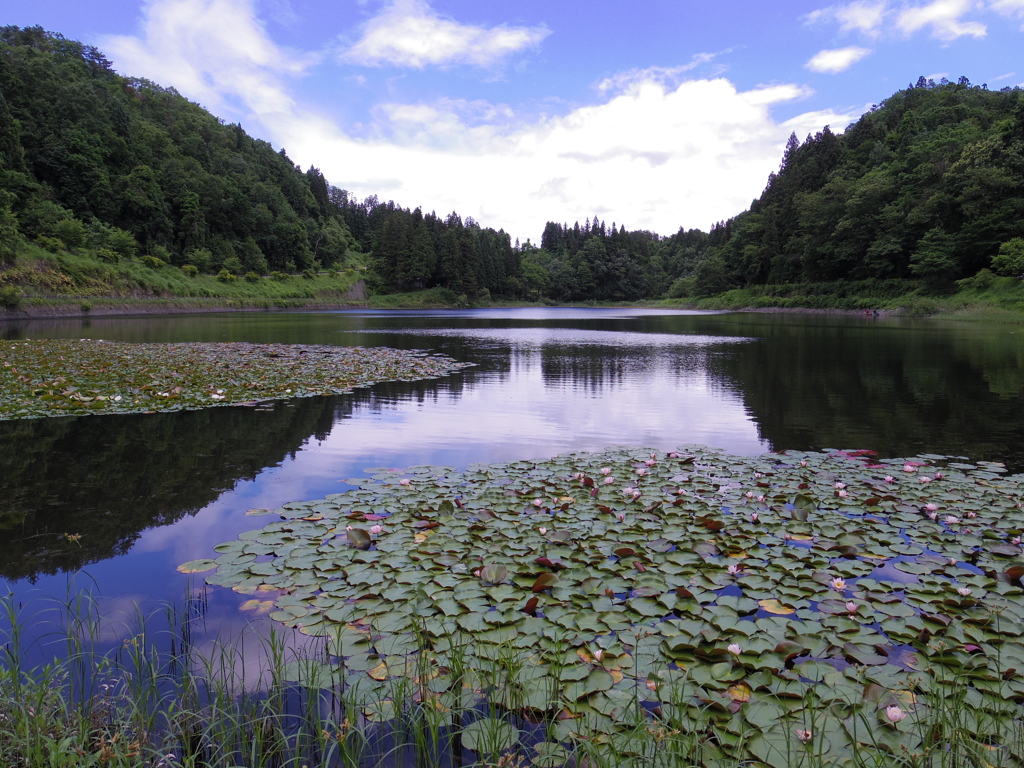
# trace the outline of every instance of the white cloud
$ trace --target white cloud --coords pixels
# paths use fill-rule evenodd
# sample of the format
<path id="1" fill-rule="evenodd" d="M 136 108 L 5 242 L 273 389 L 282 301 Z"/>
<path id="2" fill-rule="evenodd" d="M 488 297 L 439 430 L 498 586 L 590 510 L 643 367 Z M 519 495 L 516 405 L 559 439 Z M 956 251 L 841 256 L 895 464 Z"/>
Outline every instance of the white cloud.
<path id="1" fill-rule="evenodd" d="M 964 36 L 980 38 L 986 36 L 987 28 L 983 23 L 975 21 L 965 21 L 960 18 L 973 9 L 974 3 L 970 0 L 936 0 L 926 5 L 907 8 L 900 12 L 896 22 L 896 28 L 908 35 L 929 27 L 933 37 L 948 42 Z"/>
<path id="2" fill-rule="evenodd" d="M 510 54 L 539 44 L 551 31 L 543 27 L 513 27 L 504 25 L 488 28 L 461 23 L 441 17 L 432 10 L 425 0 L 394 0 L 382 12 L 364 25 L 363 37 L 340 56 L 341 61 L 368 66 L 384 66 L 388 65 L 421 69 L 425 67 L 465 64 L 481 67 L 493 66 Z"/>
<path id="3" fill-rule="evenodd" d="M 398 125 L 382 126 L 386 138 L 357 141 L 328 122 L 296 118 L 276 127 L 276 134 L 294 159 L 318 165 L 332 182 L 360 196 L 375 194 L 407 206 L 419 205 L 442 214 L 454 210 L 519 237 L 537 239 L 545 220 L 574 221 L 596 213 L 632 228 L 671 233 L 681 226 L 705 228 L 746 208 L 778 164 L 788 133 L 818 131 L 825 123 L 840 131 L 853 116 L 826 112 L 808 113 L 781 124 L 771 118 L 771 107 L 806 95 L 804 89 L 789 84 L 741 92 L 725 79 L 687 81 L 672 91 L 654 81 L 633 84 L 629 91 L 600 104 L 579 108 L 565 115 L 507 128 L 497 124 L 467 126 L 456 112 L 436 104 L 392 106 L 388 115 Z M 445 139 L 452 134 L 459 137 L 457 144 Z"/>
<path id="4" fill-rule="evenodd" d="M 871 50 L 864 48 L 852 46 L 844 48 L 818 51 L 805 65 L 806 68 L 819 73 L 836 74 L 846 70 L 869 54 Z"/>
<path id="5" fill-rule="evenodd" d="M 992 0 L 990 7 L 997 12 L 1006 15 L 1011 16 L 1024 17 L 1024 0 Z"/>
<path id="6" fill-rule="evenodd" d="M 723 52 L 718 53 L 699 53 L 692 56 L 690 62 L 673 67 L 651 67 L 641 69 L 637 68 L 615 74 L 600 81 L 596 86 L 597 90 L 601 92 L 616 91 L 623 91 L 638 83 L 649 81 L 653 81 L 664 84 L 679 84 L 682 75 L 712 61 Z"/>
<path id="7" fill-rule="evenodd" d="M 246 129 L 285 148 L 296 163 L 320 167 L 331 183 L 361 197 L 372 195 L 443 214 L 454 211 L 517 237 L 537 239 L 546 220 L 572 221 L 596 214 L 632 228 L 671 233 L 681 226 L 705 228 L 746 208 L 778 164 L 789 132 L 815 132 L 828 122 L 838 132 L 854 117 L 846 114 L 809 112 L 781 124 L 772 118 L 773 107 L 808 95 L 800 86 L 785 84 L 740 91 L 726 79 L 695 79 L 670 87 L 662 81 L 667 70 L 609 78 L 617 92 L 600 95 L 596 103 L 557 116 L 525 117 L 502 105 L 453 99 L 419 103 L 378 104 L 371 125 L 356 138 L 311 105 L 297 104 L 289 94 L 311 60 L 282 50 L 273 43 L 252 11 L 251 0 L 153 0 L 146 10 L 141 37 L 108 38 L 103 47 L 113 51 L 116 67 L 171 86 L 226 118 L 225 105 L 247 117 Z"/>
<path id="8" fill-rule="evenodd" d="M 887 11 L 887 4 L 884 0 L 880 2 L 866 2 L 860 1 L 838 6 L 832 6 L 812 12 L 805 17 L 806 23 L 815 23 L 821 21 L 830 20 L 838 22 L 842 32 L 857 31 L 872 36 L 877 36 Z"/>
<path id="9" fill-rule="evenodd" d="M 295 105 L 282 80 L 301 74 L 316 58 L 311 56 L 297 56 L 276 46 L 254 14 L 250 0 L 157 0 L 146 6 L 141 36 L 106 36 L 98 42 L 120 72 L 133 76 L 145 77 L 162 85 L 172 85 L 189 98 L 201 103 L 216 114 L 241 111 L 259 114 L 291 112 Z"/>

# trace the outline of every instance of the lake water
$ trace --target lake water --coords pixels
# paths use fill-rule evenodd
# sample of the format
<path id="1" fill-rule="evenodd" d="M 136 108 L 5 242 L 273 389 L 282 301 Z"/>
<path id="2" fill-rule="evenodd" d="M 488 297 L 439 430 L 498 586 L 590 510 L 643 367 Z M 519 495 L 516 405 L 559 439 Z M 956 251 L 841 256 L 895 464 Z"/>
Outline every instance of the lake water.
<path id="1" fill-rule="evenodd" d="M 110 623 L 109 642 L 128 636 L 137 604 L 144 612 L 185 595 L 187 578 L 174 570 L 181 562 L 213 555 L 213 545 L 265 524 L 268 518 L 245 516 L 246 510 L 339 493 L 368 468 L 437 464 L 462 467 L 474 462 L 547 457 L 563 452 L 625 444 L 663 449 L 698 442 L 741 454 L 790 449 L 874 449 L 884 456 L 908 456 L 925 452 L 1004 461 L 1016 472 L 1024 467 L 1024 331 L 1015 326 L 845 316 L 588 309 L 520 309 L 419 312 L 252 313 L 0 323 L 3 338 L 71 337 L 135 341 L 234 341 L 383 346 L 433 350 L 477 365 L 446 378 L 426 382 L 382 384 L 347 395 L 165 414 L 0 421 L 0 576 L 31 612 L 38 596 L 67 594 L 83 584 L 95 589 Z M 206 632 L 228 634 L 252 619 L 238 609 L 246 597 L 219 588 L 210 593 Z"/>

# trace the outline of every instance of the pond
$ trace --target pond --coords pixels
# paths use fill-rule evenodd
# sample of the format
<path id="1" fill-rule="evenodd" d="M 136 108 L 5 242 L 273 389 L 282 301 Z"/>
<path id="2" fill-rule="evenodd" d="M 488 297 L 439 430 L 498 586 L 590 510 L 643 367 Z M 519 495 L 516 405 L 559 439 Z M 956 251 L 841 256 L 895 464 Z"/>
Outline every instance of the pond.
<path id="1" fill-rule="evenodd" d="M 213 547 L 267 522 L 245 512 L 344 492 L 369 469 L 443 464 L 461 470 L 473 463 L 547 459 L 558 454 L 624 445 L 668 451 L 685 444 L 704 444 L 745 456 L 784 450 L 870 449 L 885 457 L 933 453 L 1005 462 L 1012 472 L 1024 469 L 1024 341 L 1018 327 L 855 316 L 559 308 L 420 312 L 348 312 L 229 314 L 20 322 L 0 326 L 3 339 L 88 338 L 135 342 L 234 341 L 388 347 L 431 350 L 474 365 L 442 379 L 380 384 L 345 395 L 161 414 L 72 417 L 0 421 L 0 575 L 18 598 L 70 594 L 84 582 L 96 590 L 109 623 L 106 640 L 115 645 L 131 635 L 136 606 L 143 611 L 182 598 L 188 578 L 175 570 L 180 563 L 213 556 Z M 248 596 L 217 588 L 208 593 L 203 634 L 226 637 L 251 621 Z"/>

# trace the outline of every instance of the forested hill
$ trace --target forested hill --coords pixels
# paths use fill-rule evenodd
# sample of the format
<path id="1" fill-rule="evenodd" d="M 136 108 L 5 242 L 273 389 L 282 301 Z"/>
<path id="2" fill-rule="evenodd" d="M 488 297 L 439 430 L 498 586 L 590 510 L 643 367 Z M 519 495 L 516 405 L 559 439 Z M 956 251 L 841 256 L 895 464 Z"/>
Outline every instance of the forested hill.
<path id="1" fill-rule="evenodd" d="M 777 174 L 770 175 L 767 187 L 748 211 L 712 229 L 707 257 L 695 270 L 696 293 L 711 294 L 732 286 L 895 278 L 919 280 L 924 286 L 939 289 L 990 266 L 1003 245 L 1024 235 L 1024 92 L 1019 88 L 990 91 L 966 81 L 936 83 L 922 79 L 915 85 L 896 93 L 838 135 L 826 129 L 801 143 L 792 136 Z M 1003 272 L 1013 272 L 1014 265 L 1004 265 Z"/>
<path id="2" fill-rule="evenodd" d="M 120 77 L 97 49 L 35 28 L 1 27 L 0 32 L 0 218 L 8 245 L 15 225 L 21 237 L 55 249 L 92 247 L 127 258 L 145 254 L 179 266 L 190 262 L 203 272 L 232 266 L 235 272 L 293 271 L 344 263 L 347 250 L 355 245 L 324 176 L 314 167 L 302 173 L 283 151 L 275 152 L 269 143 L 251 137 L 238 125 L 228 125 L 172 90 L 145 80 Z"/>

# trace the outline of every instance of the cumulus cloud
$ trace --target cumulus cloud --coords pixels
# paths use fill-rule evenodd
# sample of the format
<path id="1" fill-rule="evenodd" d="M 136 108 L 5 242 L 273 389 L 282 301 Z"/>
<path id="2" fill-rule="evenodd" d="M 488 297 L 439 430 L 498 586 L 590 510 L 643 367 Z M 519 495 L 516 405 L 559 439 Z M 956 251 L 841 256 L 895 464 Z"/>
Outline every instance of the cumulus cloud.
<path id="1" fill-rule="evenodd" d="M 138 37 L 109 38 L 104 44 L 118 69 L 170 85 L 225 117 L 224 105 L 247 116 L 247 129 L 283 148 L 301 166 L 317 165 L 332 183 L 361 198 L 371 194 L 444 214 L 453 210 L 516 236 L 537 240 L 546 220 L 572 221 L 596 214 L 632 228 L 671 233 L 681 226 L 705 228 L 745 209 L 764 186 L 768 173 L 777 168 L 787 138 L 793 130 L 801 136 L 827 125 L 840 132 L 855 116 L 831 112 L 806 112 L 783 123 L 772 118 L 773 108 L 806 97 L 806 88 L 784 83 L 742 91 L 723 77 L 694 79 L 667 85 L 665 70 L 627 73 L 606 79 L 612 84 L 593 103 L 561 114 L 527 117 L 504 105 L 454 99 L 376 105 L 370 126 L 357 137 L 311 105 L 294 101 L 295 82 L 315 60 L 277 48 L 255 15 L 250 0 L 152 0 Z"/>
<path id="2" fill-rule="evenodd" d="M 539 44 L 551 31 L 543 27 L 516 27 L 503 25 L 489 28 L 462 23 L 439 16 L 424 0 L 394 0 L 382 12 L 364 25 L 362 39 L 341 54 L 340 61 L 368 66 L 395 66 L 421 69 L 425 67 L 464 64 L 481 67 L 492 67 L 510 54 Z"/>
<path id="3" fill-rule="evenodd" d="M 887 4 L 884 0 L 880 2 L 868 2 L 860 1 L 842 5 L 832 6 L 814 11 L 805 17 L 806 23 L 814 23 L 827 20 L 839 22 L 841 32 L 857 31 L 872 36 L 877 36 L 887 11 Z"/>
<path id="4" fill-rule="evenodd" d="M 466 126 L 458 112 L 435 105 L 393 106 L 389 114 L 399 123 L 386 139 L 356 140 L 326 121 L 291 120 L 278 134 L 292 157 L 315 161 L 333 183 L 361 196 L 372 194 L 443 213 L 454 210 L 519 237 L 537 238 L 545 220 L 573 221 L 598 213 L 628 226 L 668 233 L 681 226 L 705 228 L 744 209 L 762 189 L 769 172 L 777 168 L 787 136 L 795 130 L 801 136 L 830 124 L 838 131 L 851 121 L 852 115 L 812 111 L 782 123 L 772 120 L 772 107 L 807 95 L 804 88 L 784 84 L 742 92 L 724 78 L 686 81 L 672 90 L 653 80 L 634 84 L 627 92 L 601 103 L 576 109 L 567 114 L 519 125 Z M 462 138 L 457 147 L 434 134 L 437 124 Z"/>
<path id="5" fill-rule="evenodd" d="M 865 48 L 852 46 L 847 48 L 824 50 L 820 51 L 805 64 L 806 68 L 819 73 L 836 74 L 846 70 L 869 54 L 870 50 Z"/>
<path id="6" fill-rule="evenodd" d="M 291 112 L 295 105 L 285 86 L 286 80 L 301 74 L 316 60 L 315 56 L 297 55 L 275 45 L 254 13 L 250 0 L 160 0 L 147 5 L 140 36 L 106 36 L 98 42 L 119 71 L 129 75 L 145 77 L 162 85 L 172 85 L 189 98 L 220 114 L 241 112 L 261 114 Z"/>
<path id="7" fill-rule="evenodd" d="M 907 36 L 926 28 L 930 29 L 932 37 L 948 42 L 964 36 L 979 38 L 986 36 L 987 28 L 983 23 L 976 21 L 966 21 L 961 18 L 972 9 L 974 4 L 971 0 L 936 0 L 926 5 L 907 8 L 900 12 L 896 21 L 896 27 Z"/>

